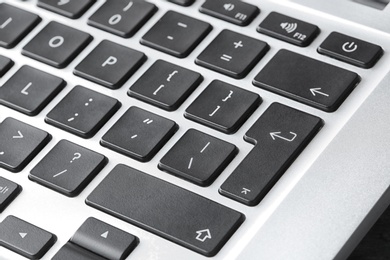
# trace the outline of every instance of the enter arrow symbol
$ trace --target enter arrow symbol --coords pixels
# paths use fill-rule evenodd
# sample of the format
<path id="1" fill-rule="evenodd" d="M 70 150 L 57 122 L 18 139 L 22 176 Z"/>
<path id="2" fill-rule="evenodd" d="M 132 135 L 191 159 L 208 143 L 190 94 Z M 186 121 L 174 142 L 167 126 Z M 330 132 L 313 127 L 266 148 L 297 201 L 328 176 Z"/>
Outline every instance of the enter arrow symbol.
<path id="1" fill-rule="evenodd" d="M 28 233 L 19 233 L 19 235 L 23 238 L 25 238 L 27 234 Z"/>
<path id="2" fill-rule="evenodd" d="M 329 94 L 324 93 L 320 91 L 322 89 L 320 88 L 311 88 L 310 90 L 313 96 L 316 96 L 316 94 L 321 95 L 328 97 L 329 97 Z"/>

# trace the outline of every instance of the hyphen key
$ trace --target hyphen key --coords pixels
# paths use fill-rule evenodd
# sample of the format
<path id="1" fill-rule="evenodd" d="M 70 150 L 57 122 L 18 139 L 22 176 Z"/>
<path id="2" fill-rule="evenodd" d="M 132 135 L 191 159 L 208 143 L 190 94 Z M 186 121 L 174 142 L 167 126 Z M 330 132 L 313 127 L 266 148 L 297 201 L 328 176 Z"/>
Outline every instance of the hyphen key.
<path id="1" fill-rule="evenodd" d="M 172 241 L 206 256 L 214 256 L 232 235 L 244 220 L 244 215 L 240 213 L 189 191 L 124 165 L 117 165 L 100 184 L 88 197 L 86 201 L 87 204 Z"/>

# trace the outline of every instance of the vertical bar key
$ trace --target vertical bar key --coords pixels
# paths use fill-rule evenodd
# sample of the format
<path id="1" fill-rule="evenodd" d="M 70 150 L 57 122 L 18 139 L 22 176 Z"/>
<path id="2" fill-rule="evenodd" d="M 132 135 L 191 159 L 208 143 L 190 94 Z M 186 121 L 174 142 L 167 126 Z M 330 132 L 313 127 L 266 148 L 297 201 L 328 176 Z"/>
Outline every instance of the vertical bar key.
<path id="1" fill-rule="evenodd" d="M 219 191 L 223 195 L 231 198 L 249 206 L 257 205 L 266 194 L 320 129 L 323 125 L 323 121 L 319 118 L 291 108 L 278 103 L 273 103 L 249 130 L 244 137 L 246 141 L 255 144 L 254 148 L 221 186 Z"/>

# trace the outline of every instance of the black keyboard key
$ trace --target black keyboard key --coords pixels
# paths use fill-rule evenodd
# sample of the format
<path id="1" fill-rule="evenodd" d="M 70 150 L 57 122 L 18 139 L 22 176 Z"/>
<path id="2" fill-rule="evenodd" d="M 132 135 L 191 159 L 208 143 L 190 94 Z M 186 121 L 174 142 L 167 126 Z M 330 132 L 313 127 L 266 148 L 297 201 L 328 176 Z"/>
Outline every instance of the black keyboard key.
<path id="1" fill-rule="evenodd" d="M 131 253 L 138 243 L 138 239 L 134 236 L 128 233 L 94 218 L 91 217 L 86 220 L 69 241 L 80 246 L 108 259 L 120 260 L 124 259 Z"/>
<path id="2" fill-rule="evenodd" d="M 53 260 L 104 260 L 108 260 L 85 249 L 70 242 L 67 242 L 56 254 L 52 259 Z"/>
<path id="3" fill-rule="evenodd" d="M 230 134 L 238 130 L 238 129 L 260 104 L 261 100 L 260 96 L 254 93 L 218 80 L 216 80 L 211 83 L 185 111 L 185 117 L 218 130 Z"/>
<path id="4" fill-rule="evenodd" d="M 111 117 L 119 108 L 121 104 L 118 100 L 81 86 L 75 86 L 48 114 L 45 119 L 46 122 L 64 130 L 85 138 L 91 138 Z"/>
<path id="5" fill-rule="evenodd" d="M 205 50 L 200 54 L 196 60 L 197 64 L 232 77 L 235 78 L 244 78 L 249 72 L 260 60 L 266 53 L 269 49 L 268 43 L 252 38 L 227 30 L 223 30 Z"/>
<path id="6" fill-rule="evenodd" d="M 0 55 L 0 77 L 2 77 L 14 64 L 14 62 L 10 59 L 4 56 Z"/>
<path id="7" fill-rule="evenodd" d="M 120 88 L 129 78 L 145 61 L 146 57 L 143 53 L 123 46 L 107 40 L 103 40 L 74 70 L 74 74 L 112 89 Z"/>
<path id="8" fill-rule="evenodd" d="M 58 68 L 64 68 L 88 45 L 92 38 L 89 34 L 56 22 L 51 22 L 41 31 L 23 48 L 22 53 L 23 54 L 29 57 Z"/>
<path id="9" fill-rule="evenodd" d="M 244 26 L 248 25 L 259 13 L 261 11 L 256 6 L 243 2 L 239 0 L 225 0 L 219 1 L 211 0 L 207 0 L 200 8 L 200 12 L 204 13 L 237 25 Z"/>
<path id="10" fill-rule="evenodd" d="M 294 109 L 277 103 L 273 103 L 248 131 L 245 136 L 245 140 L 255 145 L 253 149 L 233 172 L 220 188 L 220 193 L 224 195 L 247 205 L 252 206 L 257 205 L 287 169 L 320 129 L 323 124 L 322 120 L 319 118 Z"/>
<path id="11" fill-rule="evenodd" d="M 107 158 L 102 155 L 66 140 L 60 140 L 57 144 L 31 171 L 29 175 L 29 179 L 63 194 L 70 197 L 77 196 L 101 170 L 107 164 Z"/>
<path id="12" fill-rule="evenodd" d="M 0 176 L 0 213 L 4 211 L 4 210 L 16 197 L 21 191 L 22 187 L 17 184 L 6 179 Z"/>
<path id="13" fill-rule="evenodd" d="M 21 112 L 31 116 L 36 115 L 63 89 L 66 84 L 66 82 L 62 79 L 32 67 L 25 65 L 18 70 L 0 89 L 0 103 Z"/>
<path id="14" fill-rule="evenodd" d="M 211 30 L 212 28 L 210 24 L 173 11 L 169 11 L 141 38 L 141 43 L 145 45 L 158 50 L 180 58 L 188 56 L 192 50 L 196 47 Z"/>
<path id="15" fill-rule="evenodd" d="M 13 172 L 21 171 L 50 140 L 51 136 L 46 132 L 31 126 L 12 118 L 6 118 L 0 125 L 0 167 L 2 167 Z"/>
<path id="16" fill-rule="evenodd" d="M 39 0 L 38 2 L 38 6 L 40 7 L 59 14 L 72 19 L 76 19 L 82 16 L 95 2 L 95 0 Z"/>
<path id="17" fill-rule="evenodd" d="M 319 31 L 318 27 L 314 25 L 282 14 L 275 12 L 271 12 L 258 27 L 259 32 L 267 35 L 293 44 L 302 47 L 308 46 L 314 39 L 318 35 Z"/>
<path id="18" fill-rule="evenodd" d="M 12 6 L 5 3 L 0 3 L 0 46 L 6 48 L 12 48 L 18 44 L 42 19 L 37 15 Z"/>
<path id="19" fill-rule="evenodd" d="M 179 187 L 124 165 L 117 165 L 86 199 L 87 204 L 149 231 L 206 256 L 214 256 L 232 235 L 244 220 L 244 215 L 238 212 Z"/>
<path id="20" fill-rule="evenodd" d="M 126 38 L 128 38 L 134 35 L 153 15 L 157 11 L 157 7 L 153 4 L 145 1 L 139 1 L 127 0 L 125 1 L 107 1 L 88 19 L 88 24 L 95 27 L 117 35 Z"/>
<path id="21" fill-rule="evenodd" d="M 296 53 L 285 50 L 280 50 L 254 79 L 253 84 L 257 86 L 285 96 L 328 112 L 332 112 L 336 110 L 354 88 L 360 81 L 360 77 L 355 73 Z"/>
<path id="22" fill-rule="evenodd" d="M 0 244 L 5 247 L 21 255 L 30 259 L 40 259 L 52 246 L 57 240 L 56 236 L 48 232 L 25 221 L 13 216 L 7 216 L 0 225 Z"/>
<path id="23" fill-rule="evenodd" d="M 195 1 L 196 0 L 167 0 L 169 1 L 176 4 L 183 6 L 188 6 L 192 5 Z"/>
<path id="24" fill-rule="evenodd" d="M 102 138 L 101 145 L 128 156 L 143 162 L 150 160 L 171 137 L 176 131 L 178 127 L 175 122 L 137 107 L 130 107 L 125 113 Z"/>
<path id="25" fill-rule="evenodd" d="M 176 65 L 162 60 L 159 60 L 154 63 L 128 91 L 129 95 L 169 111 L 172 111 L 178 108 L 184 101 L 202 81 L 203 77 L 198 73 Z"/>
<path id="26" fill-rule="evenodd" d="M 372 68 L 379 59 L 383 54 L 383 50 L 380 46 L 358 39 L 336 32 L 332 32 L 320 46 L 318 49 L 319 53 L 335 58 L 353 65 L 364 68 Z"/>
<path id="27" fill-rule="evenodd" d="M 158 166 L 163 170 L 201 186 L 207 186 L 211 184 L 232 160 L 238 151 L 235 145 L 229 143 L 193 129 L 189 129 L 161 160 Z"/>

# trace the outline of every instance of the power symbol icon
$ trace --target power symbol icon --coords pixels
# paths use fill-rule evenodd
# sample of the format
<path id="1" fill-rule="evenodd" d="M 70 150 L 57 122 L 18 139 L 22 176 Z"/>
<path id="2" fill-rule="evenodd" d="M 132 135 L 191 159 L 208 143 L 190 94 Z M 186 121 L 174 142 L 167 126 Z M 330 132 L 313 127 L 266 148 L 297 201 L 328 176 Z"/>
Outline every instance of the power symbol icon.
<path id="1" fill-rule="evenodd" d="M 356 43 L 355 45 L 355 42 L 348 42 L 344 43 L 342 47 L 343 51 L 348 52 L 346 53 L 351 53 L 357 50 L 358 47 Z"/>

